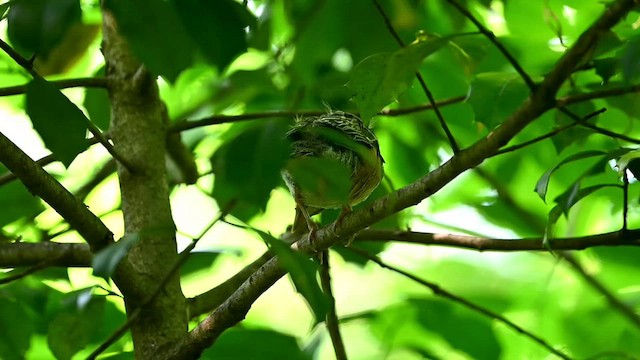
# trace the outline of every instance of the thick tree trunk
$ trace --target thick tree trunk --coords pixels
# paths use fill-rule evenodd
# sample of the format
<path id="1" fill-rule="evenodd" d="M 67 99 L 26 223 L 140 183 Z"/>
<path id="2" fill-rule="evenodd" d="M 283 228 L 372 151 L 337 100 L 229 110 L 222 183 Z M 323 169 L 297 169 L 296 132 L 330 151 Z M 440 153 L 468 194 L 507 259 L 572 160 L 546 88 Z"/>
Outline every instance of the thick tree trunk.
<path id="1" fill-rule="evenodd" d="M 132 168 L 127 168 L 119 164 L 118 170 L 126 235 L 138 235 L 140 240 L 125 259 L 139 276 L 139 295 L 124 293 L 128 315 L 138 308 L 142 311 L 131 327 L 137 359 L 150 359 L 164 348 L 173 344 L 186 335 L 187 321 L 184 296 L 181 290 L 178 276 L 174 276 L 156 298 L 148 305 L 140 308 L 140 304 L 146 301 L 177 258 L 174 224 L 171 215 L 165 165 L 165 127 L 162 116 L 163 106 L 160 100 L 155 80 L 132 55 L 126 42 L 118 33 L 117 23 L 106 9 L 103 13 L 103 52 L 105 56 L 111 106 L 111 123 L 110 132 L 116 151 L 123 155 Z"/>

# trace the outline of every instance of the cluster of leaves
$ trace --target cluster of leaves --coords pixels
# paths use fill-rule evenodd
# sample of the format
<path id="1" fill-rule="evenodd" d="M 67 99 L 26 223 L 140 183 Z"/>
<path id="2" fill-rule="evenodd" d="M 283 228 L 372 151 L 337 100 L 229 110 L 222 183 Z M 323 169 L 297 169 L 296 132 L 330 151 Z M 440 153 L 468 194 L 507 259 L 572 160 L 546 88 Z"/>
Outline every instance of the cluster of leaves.
<path id="1" fill-rule="evenodd" d="M 137 56 L 153 74 L 162 77 L 161 92 L 176 129 L 189 123 L 185 119 L 212 123 L 230 121 L 234 116 L 262 112 L 275 119 L 195 129 L 184 133 L 184 140 L 202 160 L 201 173 L 213 172 L 213 179 L 202 178 L 197 191 L 222 207 L 234 200 L 233 217 L 250 225 L 283 210 L 272 206 L 274 190 L 283 185 L 279 175 L 289 155 L 284 139 L 291 113 L 304 109 L 334 108 L 356 112 L 374 125 L 381 144 L 387 179 L 369 201 L 422 177 L 453 153 L 433 112 L 412 112 L 396 117 L 376 117 L 378 111 L 409 108 L 427 103 L 424 90 L 413 82 L 416 71 L 422 73 L 435 99 L 462 98 L 440 111 L 462 149 L 490 133 L 526 101 L 531 88 L 493 44 L 447 1 L 380 1 L 391 22 L 388 26 L 372 1 L 249 1 L 247 6 L 233 0 L 104 1 Z M 446 223 L 460 231 L 493 235 L 504 231 L 517 236 L 576 236 L 620 229 L 626 195 L 632 211 L 637 204 L 637 184 L 625 185 L 611 161 L 627 156 L 619 167 L 638 175 L 633 156 L 640 132 L 635 124 L 640 116 L 636 92 L 610 97 L 593 97 L 567 106 L 587 127 L 560 111 L 549 111 L 515 138 L 514 145 L 564 129 L 523 149 L 504 153 L 485 162 L 480 170 L 453 183 L 429 200 L 428 208 L 395 215 L 375 225 L 383 230 L 422 225 L 435 214 L 469 207 L 485 221 L 478 229 L 465 222 Z M 6 13 L 8 39 L 25 63 L 5 55 L 0 59 L 7 74 L 2 86 L 28 83 L 23 101 L 7 104 L 27 113 L 34 128 L 54 157 L 70 169 L 58 177 L 66 182 L 90 145 L 85 136 L 91 123 L 107 131 L 109 106 L 105 89 L 86 89 L 84 102 L 71 101 L 50 81 L 24 73 L 35 68 L 41 75 L 61 73 L 68 77 L 105 73 L 91 62 L 99 53 L 90 18 L 99 11 L 97 2 L 82 5 L 76 0 L 17 0 L 2 5 L 0 12 Z M 538 268 L 551 269 L 554 261 L 530 255 L 502 259 L 500 267 L 479 256 L 406 265 L 498 312 L 509 314 L 580 358 L 606 351 L 639 352 L 640 334 L 629 329 L 626 318 L 613 316 L 583 283 L 553 277 L 553 282 Z M 388 354 L 401 358 L 450 357 L 485 359 L 545 356 L 549 352 L 461 306 L 422 295 L 425 289 L 384 281 L 384 289 L 371 289 L 337 304 L 354 310 L 344 324 L 354 343 L 366 343 L 359 358 L 373 358 Z M 73 288 L 68 272 L 48 270 L 29 279 L 0 288 L 0 328 L 16 330 L 0 341 L 0 357 L 9 359 L 52 354 L 61 359 L 70 358 L 90 344 L 99 344 L 125 319 L 118 298 L 101 295 L 105 291 Z M 599 2 L 465 1 L 467 8 L 493 30 L 535 82 L 543 78 L 567 46 L 571 46 L 605 7 Z M 640 39 L 633 29 L 636 13 L 615 28 L 562 89 L 559 98 L 576 99 L 585 94 L 625 88 L 638 81 Z M 313 335 L 267 329 L 269 322 L 249 318 L 249 327 L 226 332 L 203 357 L 232 358 L 240 353 L 271 358 L 308 358 L 310 352 L 325 352 Z M 0 222 L 6 234 L 29 241 L 49 240 L 64 225 L 44 225 L 34 220 L 45 208 L 17 182 L 0 186 Z M 323 319 L 327 304 L 316 283 L 314 263 L 289 251 L 266 233 L 279 230 L 266 227 L 257 233 L 281 258 L 318 319 Z M 636 250 L 590 250 L 588 255 L 602 266 L 608 284 L 628 303 L 638 303 L 633 278 L 638 275 Z M 94 259 L 94 283 L 107 274 L 136 238 L 128 238 Z M 185 281 L 220 257 L 219 253 L 195 254 L 182 270 Z M 340 249 L 345 260 L 361 265 L 358 271 L 370 271 L 371 264 Z M 98 170 L 82 170 L 82 183 L 95 183 Z M 127 338 L 109 348 L 127 356 Z M 326 163 L 298 170 L 321 175 Z M 631 228 L 640 221 L 636 212 L 626 210 Z M 400 48 L 388 28 L 392 25 L 406 46 Z M 608 332 L 593 330 L 606 314 Z M 328 211 L 321 219 L 323 223 L 337 216 Z M 494 15 L 504 20 L 504 28 L 491 20 Z M 544 302 L 543 315 L 532 298 Z M 361 245 L 378 253 L 383 246 Z M 555 205 L 542 202 L 553 193 Z M 589 116 L 603 108 L 609 109 L 597 116 Z M 25 270 L 17 267 L 6 276 Z M 212 114 L 230 117 L 205 118 Z M 336 289 L 348 291 L 348 284 Z"/>

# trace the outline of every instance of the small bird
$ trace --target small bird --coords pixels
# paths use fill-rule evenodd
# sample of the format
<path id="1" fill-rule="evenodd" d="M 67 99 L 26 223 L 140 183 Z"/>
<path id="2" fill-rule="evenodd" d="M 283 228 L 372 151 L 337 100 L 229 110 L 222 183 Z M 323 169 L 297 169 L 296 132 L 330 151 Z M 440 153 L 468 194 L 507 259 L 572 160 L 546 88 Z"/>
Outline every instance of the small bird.
<path id="1" fill-rule="evenodd" d="M 293 231 L 299 231 L 301 220 L 300 214 L 305 218 L 312 242 L 318 226 L 311 220 L 311 216 L 325 209 L 336 208 L 342 208 L 338 221 L 356 205 L 365 200 L 379 184 L 383 176 L 383 166 L 384 160 L 381 156 L 378 141 L 374 133 L 366 127 L 360 118 L 352 114 L 339 111 L 332 111 L 319 116 L 298 118 L 287 134 L 287 138 L 291 141 L 291 159 L 313 158 L 334 160 L 345 167 L 350 173 L 350 189 L 347 197 L 340 198 L 332 197 L 326 193 L 301 187 L 292 172 L 287 169 L 283 170 L 282 175 L 297 205 L 296 217 L 294 221 Z M 330 177 L 334 174 L 325 174 Z"/>

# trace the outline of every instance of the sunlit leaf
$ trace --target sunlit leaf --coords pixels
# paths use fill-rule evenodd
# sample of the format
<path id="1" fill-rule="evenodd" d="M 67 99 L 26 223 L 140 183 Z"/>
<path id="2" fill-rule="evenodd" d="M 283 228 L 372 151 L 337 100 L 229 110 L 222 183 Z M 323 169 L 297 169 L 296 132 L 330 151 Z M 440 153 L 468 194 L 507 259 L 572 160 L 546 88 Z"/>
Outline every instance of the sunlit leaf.
<path id="1" fill-rule="evenodd" d="M 416 42 L 393 53 L 384 53 L 372 55 L 356 65 L 352 72 L 350 80 L 347 85 L 353 92 L 353 98 L 360 111 L 362 119 L 366 122 L 384 107 L 396 99 L 409 88 L 415 79 L 415 75 L 423 60 L 447 44 L 455 35 L 440 38 L 438 37 Z"/>
<path id="2" fill-rule="evenodd" d="M 258 232 L 263 239 L 277 255 L 282 265 L 288 272 L 294 284 L 296 289 L 305 299 L 313 312 L 316 322 L 324 321 L 327 313 L 329 304 L 327 298 L 322 291 L 317 281 L 318 264 L 305 255 L 291 249 L 289 245 L 263 232 Z"/>
<path id="3" fill-rule="evenodd" d="M 559 163 L 555 166 L 543 174 L 536 184 L 535 191 L 544 202 L 546 195 L 549 181 L 552 174 L 561 167 L 566 164 L 575 161 L 591 157 L 606 155 L 604 151 L 590 150 L 589 151 L 581 152 L 568 157 L 564 159 Z"/>

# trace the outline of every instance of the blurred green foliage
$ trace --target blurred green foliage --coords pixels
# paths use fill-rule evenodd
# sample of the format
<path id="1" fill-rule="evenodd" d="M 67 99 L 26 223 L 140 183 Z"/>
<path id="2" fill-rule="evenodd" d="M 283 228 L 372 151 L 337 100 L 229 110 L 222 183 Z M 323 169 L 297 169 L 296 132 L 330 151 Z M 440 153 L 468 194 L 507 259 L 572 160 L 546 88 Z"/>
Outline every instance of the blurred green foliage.
<path id="1" fill-rule="evenodd" d="M 437 101 L 462 97 L 440 109 L 461 149 L 469 146 L 502 124 L 529 96 L 528 86 L 494 45 L 446 1 L 386 0 L 379 2 L 390 22 L 388 26 L 372 1 L 314 0 L 108 1 L 103 3 L 113 14 L 136 55 L 158 79 L 173 125 L 209 118 L 215 125 L 184 131 L 181 138 L 194 153 L 202 176 L 196 186 L 173 185 L 172 201 L 179 235 L 194 238 L 217 210 L 238 199 L 231 222 L 257 228 L 262 234 L 225 224 L 216 225 L 182 275 L 186 295 L 194 296 L 225 279 L 254 259 L 293 219 L 293 204 L 279 176 L 288 156 L 284 133 L 297 111 L 333 109 L 364 113 L 378 136 L 387 177 L 366 204 L 425 175 L 454 155 L 433 111 L 415 111 L 396 116 L 373 115 L 379 111 L 405 109 L 429 103 L 412 74 L 419 70 Z M 519 133 L 509 145 L 521 144 L 562 127 L 567 129 L 532 145 L 490 158 L 420 204 L 375 224 L 372 228 L 461 233 L 510 238 L 587 236 L 621 229 L 623 204 L 621 173 L 614 167 L 617 158 L 640 144 L 638 91 L 609 97 L 599 96 L 571 104 L 568 108 L 582 120 L 601 108 L 607 111 L 585 120 L 591 127 L 573 126 L 574 120 L 558 110 L 549 111 Z M 640 250 L 635 247 L 586 249 L 574 255 L 585 266 L 582 274 L 549 253 L 481 253 L 416 245 L 365 242 L 354 245 L 507 318 L 574 358 L 629 359 L 640 357 L 639 325 L 608 302 L 584 278 L 590 276 L 602 282 L 609 293 L 637 313 L 640 306 Z M 339 247 L 333 269 L 334 288 L 349 359 L 551 359 L 550 351 L 500 322 L 446 299 Z M 125 321 L 122 298 L 104 290 L 112 285 L 82 269 L 49 269 L 0 287 L 0 359 L 83 359 Z M 28 139 L 19 143 L 31 154 L 39 153 L 26 115 L 45 145 L 68 169 L 54 165 L 46 168 L 73 192 L 90 183 L 86 202 L 93 209 L 118 197 L 116 180 L 96 167 L 107 155 L 86 146 L 78 106 L 102 129 L 108 129 L 109 105 L 104 88 L 59 91 L 39 78 L 29 84 L 26 95 L 1 98 L 4 121 L 28 125 L 18 129 Z M 315 288 L 313 263 L 279 249 L 288 262 L 298 294 L 284 280 L 257 302 L 242 326 L 228 331 L 202 357 L 206 359 L 332 359 L 331 346 L 322 322 L 318 326 L 310 313 L 323 314 L 325 304 Z M 464 0 L 459 2 L 492 31 L 536 83 L 606 8 L 600 1 Z M 6 19 L 8 41 L 26 57 L 62 56 L 53 49 L 77 34 L 67 30 L 78 23 L 99 25 L 99 1 L 40 0 L 11 2 Z M 575 72 L 557 95 L 559 99 L 636 85 L 639 69 L 638 12 L 632 12 L 608 34 L 605 42 Z M 0 186 L 0 220 L 5 238 L 23 241 L 81 241 L 60 218 L 48 211 L 17 182 Z M 87 42 L 81 58 L 60 60 L 70 65 L 58 78 L 105 76 L 98 41 Z M 28 84 L 32 77 L 3 52 L 0 56 L 0 87 Z M 640 226 L 639 186 L 634 178 L 629 186 L 629 229 Z M 126 336 L 106 350 L 104 358 L 131 358 L 132 340 Z M 118 200 L 100 215 L 118 235 L 123 236 Z M 262 113 L 228 124 L 220 116 L 244 116 Z M 336 219 L 336 211 L 320 214 L 321 224 Z M 401 49 L 388 29 L 392 27 L 408 48 Z M 311 310 L 300 300 L 304 297 L 311 303 Z M 23 269 L 7 270 L 6 277 Z M 637 176 L 635 161 L 629 169 Z"/>

